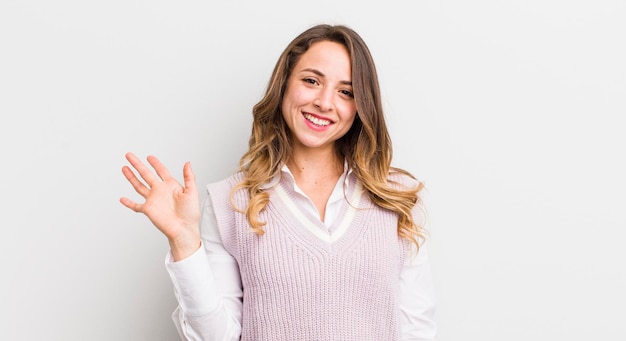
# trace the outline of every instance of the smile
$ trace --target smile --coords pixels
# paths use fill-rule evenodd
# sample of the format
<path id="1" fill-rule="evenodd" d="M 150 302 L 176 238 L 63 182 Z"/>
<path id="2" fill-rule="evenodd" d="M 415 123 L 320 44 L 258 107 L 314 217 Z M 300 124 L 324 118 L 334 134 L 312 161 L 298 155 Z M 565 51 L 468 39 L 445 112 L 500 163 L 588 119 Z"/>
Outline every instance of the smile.
<path id="1" fill-rule="evenodd" d="M 302 115 L 306 118 L 305 119 L 317 126 L 324 127 L 322 126 L 327 126 L 332 123 L 330 120 L 323 119 L 319 118 L 307 113 L 306 113 Z"/>

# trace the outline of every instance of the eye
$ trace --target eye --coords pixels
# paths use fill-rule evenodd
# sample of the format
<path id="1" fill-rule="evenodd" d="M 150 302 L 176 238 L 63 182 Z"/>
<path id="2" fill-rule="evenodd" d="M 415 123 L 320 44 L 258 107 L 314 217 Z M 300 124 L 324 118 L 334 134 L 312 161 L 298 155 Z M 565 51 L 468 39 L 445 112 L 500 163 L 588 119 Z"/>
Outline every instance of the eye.
<path id="1" fill-rule="evenodd" d="M 342 94 L 351 98 L 354 98 L 354 94 L 351 91 L 347 90 L 340 90 L 340 94 L 341 92 Z"/>
<path id="2" fill-rule="evenodd" d="M 314 85 L 318 84 L 317 80 L 316 80 L 312 78 L 305 78 L 302 80 L 306 83 Z"/>

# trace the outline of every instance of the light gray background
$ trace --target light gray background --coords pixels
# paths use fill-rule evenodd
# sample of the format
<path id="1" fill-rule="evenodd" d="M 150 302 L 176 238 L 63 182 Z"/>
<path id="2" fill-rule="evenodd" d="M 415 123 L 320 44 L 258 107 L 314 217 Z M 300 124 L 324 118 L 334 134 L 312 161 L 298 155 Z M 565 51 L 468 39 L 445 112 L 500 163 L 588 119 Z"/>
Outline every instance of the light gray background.
<path id="1" fill-rule="evenodd" d="M 139 199 L 120 173 L 126 151 L 157 155 L 179 176 L 184 162 L 192 160 L 200 186 L 231 174 L 246 147 L 251 121 L 250 107 L 260 98 L 278 54 L 297 33 L 321 22 L 348 24 L 367 41 L 378 65 L 386 110 L 395 147 L 395 163 L 424 180 L 430 192 L 431 251 L 438 301 L 439 340 L 626 340 L 626 282 L 624 241 L 626 194 L 625 138 L 626 90 L 626 4 L 622 1 L 323 1 L 310 2 L 278 1 L 22 1 L 0 2 L 0 211 L 1 224 L 0 340 L 176 340 L 170 314 L 176 305 L 163 261 L 168 248 L 165 238 L 143 218 L 117 203 L 122 194 Z"/>

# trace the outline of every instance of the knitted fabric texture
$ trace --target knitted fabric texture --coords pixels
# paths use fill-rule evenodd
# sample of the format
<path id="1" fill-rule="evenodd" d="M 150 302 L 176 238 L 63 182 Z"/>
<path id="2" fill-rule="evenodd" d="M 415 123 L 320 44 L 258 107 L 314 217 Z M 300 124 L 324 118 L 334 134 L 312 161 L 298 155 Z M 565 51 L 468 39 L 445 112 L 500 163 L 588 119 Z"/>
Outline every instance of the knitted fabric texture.
<path id="1" fill-rule="evenodd" d="M 342 208 L 334 226 L 326 229 L 321 221 L 296 205 L 292 197 L 298 194 L 288 190 L 283 180 L 269 190 L 270 202 L 259 218 L 266 222 L 264 235 L 260 236 L 251 231 L 245 215 L 234 210 L 230 204 L 231 189 L 240 179 L 240 174 L 208 186 L 224 247 L 238 261 L 243 287 L 242 341 L 256 340 L 289 341 L 304 340 L 353 341 L 389 341 L 398 339 L 396 289 L 400 271 L 409 245 L 397 236 L 397 215 L 374 205 L 353 176 Z M 235 206 L 242 209 L 248 206 L 249 195 L 241 189 L 232 198 Z"/>

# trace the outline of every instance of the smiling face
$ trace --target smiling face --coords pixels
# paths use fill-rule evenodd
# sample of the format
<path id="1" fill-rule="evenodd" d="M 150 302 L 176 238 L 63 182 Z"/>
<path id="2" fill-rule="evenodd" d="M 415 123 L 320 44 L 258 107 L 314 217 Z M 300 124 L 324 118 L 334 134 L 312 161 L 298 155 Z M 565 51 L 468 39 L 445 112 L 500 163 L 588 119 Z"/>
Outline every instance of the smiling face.
<path id="1" fill-rule="evenodd" d="M 351 78 L 351 64 L 349 54 L 345 46 L 335 42 L 327 41 L 321 41 L 311 45 L 307 51 L 302 55 L 294 67 L 288 80 L 282 103 L 282 111 L 284 119 L 291 133 L 294 152 L 300 150 L 325 150 L 332 151 L 334 142 L 346 134 L 352 125 L 356 116 L 356 103 L 354 99 Z"/>

